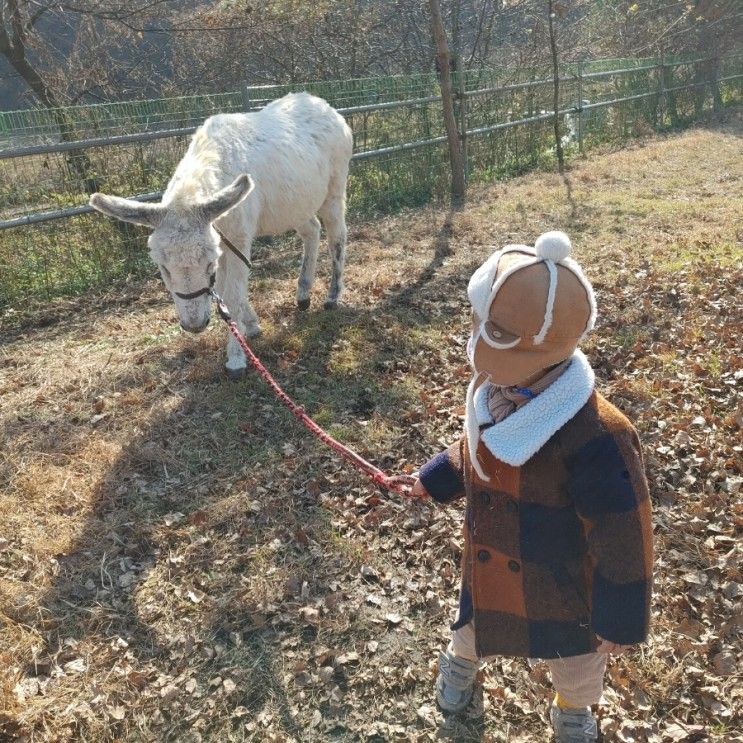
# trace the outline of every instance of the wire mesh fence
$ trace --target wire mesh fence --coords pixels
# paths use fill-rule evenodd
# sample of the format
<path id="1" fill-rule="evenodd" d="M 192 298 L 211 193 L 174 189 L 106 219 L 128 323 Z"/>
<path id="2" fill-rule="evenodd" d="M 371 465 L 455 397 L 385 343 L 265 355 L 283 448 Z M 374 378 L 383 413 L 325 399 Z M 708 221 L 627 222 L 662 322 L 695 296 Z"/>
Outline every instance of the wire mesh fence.
<path id="1" fill-rule="evenodd" d="M 190 133 L 211 113 L 255 110 L 290 91 L 290 85 L 250 87 L 230 94 L 74 107 L 58 111 L 36 110 L 0 114 L 0 272 L 0 306 L 6 315 L 26 295 L 46 297 L 74 293 L 155 271 L 146 258 L 145 231 L 89 213 L 87 196 L 95 191 L 157 199 L 187 147 Z M 355 149 L 348 189 L 351 215 L 369 215 L 442 198 L 448 193 L 450 175 L 437 78 L 432 74 L 309 83 L 301 87 L 325 98 L 343 113 L 354 133 Z M 742 55 L 723 58 L 606 60 L 579 62 L 561 67 L 558 111 L 562 144 L 567 154 L 669 128 L 685 126 L 712 111 L 743 100 Z M 481 68 L 456 75 L 457 113 L 470 182 L 487 181 L 555 162 L 553 82 L 547 70 L 494 71 Z"/>
<path id="2" fill-rule="evenodd" d="M 244 107 L 244 96 L 239 92 L 194 96 L 73 106 L 56 109 L 44 109 L 40 108 L 6 112 L 0 112 L 0 147 L 19 146 L 80 140 L 93 138 L 198 126 L 207 116 L 218 113 L 242 111 Z"/>

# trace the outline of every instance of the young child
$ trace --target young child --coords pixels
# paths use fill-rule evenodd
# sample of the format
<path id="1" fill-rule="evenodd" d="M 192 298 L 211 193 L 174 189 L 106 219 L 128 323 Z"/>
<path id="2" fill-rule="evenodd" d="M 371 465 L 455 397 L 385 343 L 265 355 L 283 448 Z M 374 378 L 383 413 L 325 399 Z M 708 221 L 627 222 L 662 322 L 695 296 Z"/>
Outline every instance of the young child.
<path id="1" fill-rule="evenodd" d="M 649 498 L 637 433 L 629 421 L 594 389 L 594 373 L 578 345 L 595 323 L 596 309 L 593 288 L 570 255 L 571 243 L 563 232 L 542 234 L 534 248 L 512 244 L 493 254 L 473 275 L 468 286 L 474 328 L 466 351 L 475 374 L 468 388 L 464 437 L 422 467 L 412 494 L 446 503 L 466 496 L 465 537 L 459 610 L 448 649 L 440 655 L 436 697 L 445 712 L 461 712 L 469 703 L 480 662 L 497 655 L 547 659 L 556 696 L 550 715 L 557 743 L 586 743 L 597 740 L 597 724 L 590 708 L 601 699 L 607 655 L 644 641 L 648 632 L 652 562 L 652 533 Z"/>

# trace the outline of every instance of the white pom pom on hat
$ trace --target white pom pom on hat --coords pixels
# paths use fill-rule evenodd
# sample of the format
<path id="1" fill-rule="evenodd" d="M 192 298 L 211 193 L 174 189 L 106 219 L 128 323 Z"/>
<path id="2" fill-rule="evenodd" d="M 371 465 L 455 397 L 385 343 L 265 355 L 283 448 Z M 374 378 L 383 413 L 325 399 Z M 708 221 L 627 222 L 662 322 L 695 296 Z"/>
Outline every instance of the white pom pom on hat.
<path id="1" fill-rule="evenodd" d="M 535 251 L 537 259 L 550 260 L 557 262 L 561 261 L 569 256 L 572 248 L 571 242 L 568 236 L 562 231 L 549 231 L 537 238 L 535 245 Z"/>

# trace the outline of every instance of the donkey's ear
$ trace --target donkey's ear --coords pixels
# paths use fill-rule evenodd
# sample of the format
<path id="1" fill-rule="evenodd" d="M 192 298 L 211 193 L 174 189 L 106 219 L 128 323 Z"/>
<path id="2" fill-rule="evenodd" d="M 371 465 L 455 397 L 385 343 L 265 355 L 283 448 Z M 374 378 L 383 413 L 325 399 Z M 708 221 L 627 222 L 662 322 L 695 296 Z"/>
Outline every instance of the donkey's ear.
<path id="1" fill-rule="evenodd" d="M 254 187 L 254 183 L 251 177 L 247 173 L 239 176 L 229 185 L 219 191 L 207 201 L 200 205 L 200 209 L 210 223 L 226 212 L 231 209 L 250 194 Z"/>
<path id="2" fill-rule="evenodd" d="M 89 204 L 97 210 L 107 215 L 123 221 L 145 226 L 154 229 L 161 223 L 165 213 L 165 207 L 161 204 L 153 204 L 97 193 L 93 193 L 89 200 Z"/>

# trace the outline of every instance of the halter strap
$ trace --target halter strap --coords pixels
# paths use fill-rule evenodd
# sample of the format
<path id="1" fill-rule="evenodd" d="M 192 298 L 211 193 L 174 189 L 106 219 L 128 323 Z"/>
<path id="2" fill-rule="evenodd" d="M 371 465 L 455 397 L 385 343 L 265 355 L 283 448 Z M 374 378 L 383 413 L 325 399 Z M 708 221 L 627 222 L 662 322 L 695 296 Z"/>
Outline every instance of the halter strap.
<path id="1" fill-rule="evenodd" d="M 216 274 L 212 273 L 210 277 L 208 286 L 194 292 L 188 293 L 173 292 L 178 297 L 187 300 L 194 299 L 205 294 L 209 294 L 214 286 Z"/>
<path id="2" fill-rule="evenodd" d="M 252 263 L 216 226 L 215 229 L 223 243 L 250 269 L 252 268 Z M 190 293 L 173 292 L 178 297 L 185 300 L 190 300 L 211 292 L 215 282 L 215 273 L 210 276 L 209 286 Z"/>
<path id="3" fill-rule="evenodd" d="M 220 237 L 221 241 L 249 268 L 252 268 L 252 263 L 222 232 L 222 231 L 215 227 L 215 229 Z"/>

